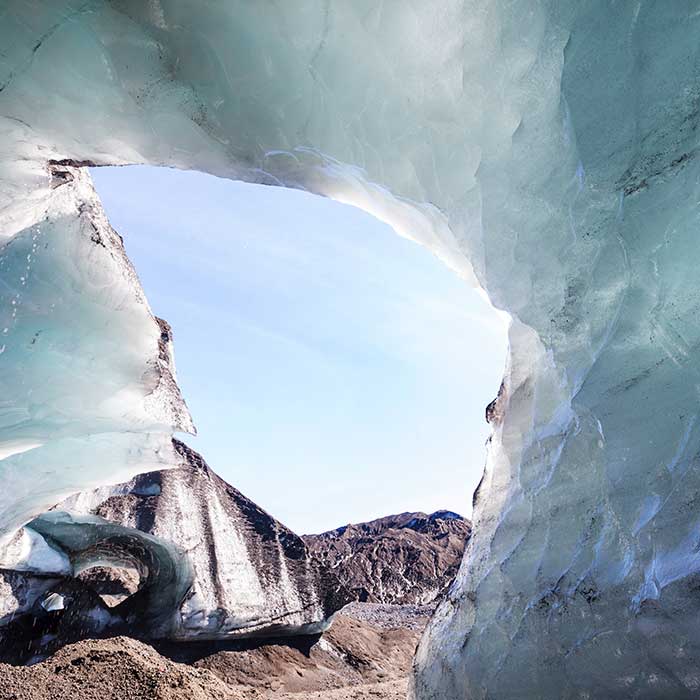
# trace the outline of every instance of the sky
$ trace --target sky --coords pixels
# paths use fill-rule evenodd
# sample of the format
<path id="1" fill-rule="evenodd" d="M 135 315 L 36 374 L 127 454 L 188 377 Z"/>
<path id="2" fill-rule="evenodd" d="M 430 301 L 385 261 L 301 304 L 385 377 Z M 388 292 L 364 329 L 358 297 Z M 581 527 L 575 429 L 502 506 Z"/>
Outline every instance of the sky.
<path id="1" fill-rule="evenodd" d="M 488 433 L 483 410 L 498 390 L 505 362 L 507 326 L 485 299 L 432 254 L 359 209 L 299 191 L 246 184 L 197 173 L 142 166 L 92 169 L 92 175 L 113 227 L 124 237 L 126 250 L 136 268 L 154 313 L 172 324 L 178 379 L 199 434 L 183 437 L 217 473 L 297 533 L 313 533 L 394 513 L 446 509 L 469 516 L 473 491 L 481 476 Z"/>

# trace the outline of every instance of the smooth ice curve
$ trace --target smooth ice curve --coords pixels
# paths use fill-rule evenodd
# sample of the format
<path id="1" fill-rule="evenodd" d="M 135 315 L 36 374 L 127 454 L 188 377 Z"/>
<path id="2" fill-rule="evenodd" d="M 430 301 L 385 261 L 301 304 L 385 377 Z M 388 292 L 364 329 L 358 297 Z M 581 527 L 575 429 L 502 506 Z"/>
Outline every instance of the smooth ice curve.
<path id="1" fill-rule="evenodd" d="M 0 68 L 0 447 L 1 463 L 0 527 L 7 535 L 63 495 L 173 463 L 170 433 L 192 427 L 174 378 L 166 334 L 154 318 L 80 165 L 146 163 L 207 171 L 220 176 L 300 188 L 361 206 L 432 249 L 462 274 L 475 276 L 495 304 L 513 317 L 507 373 L 496 405 L 485 475 L 476 497 L 473 536 L 460 575 L 421 643 L 413 692 L 420 700 L 470 698 L 691 698 L 700 690 L 698 603 L 699 464 L 697 235 L 699 86 L 697 40 L 700 15 L 692 3 L 466 0 L 436 3 L 390 0 L 380 3 L 309 0 L 294 3 L 92 2 L 61 0 L 32 4 L 11 0 L 2 8 Z"/>

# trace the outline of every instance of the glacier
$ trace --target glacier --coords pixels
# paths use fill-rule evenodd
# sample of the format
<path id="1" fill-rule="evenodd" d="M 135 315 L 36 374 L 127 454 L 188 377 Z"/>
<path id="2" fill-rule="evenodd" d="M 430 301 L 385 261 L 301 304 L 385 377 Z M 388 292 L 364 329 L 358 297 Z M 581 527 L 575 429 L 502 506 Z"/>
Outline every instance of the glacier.
<path id="1" fill-rule="evenodd" d="M 172 440 L 179 462 L 176 467 L 139 475 L 126 483 L 107 486 L 73 495 L 56 506 L 59 512 L 66 511 L 74 518 L 100 519 L 129 533 L 140 544 L 139 551 L 153 549 L 153 542 L 162 543 L 170 548 L 157 560 L 166 562 L 155 567 L 140 553 L 136 560 L 147 572 L 154 569 L 160 574 L 169 567 L 174 570 L 173 580 L 155 581 L 139 588 L 139 594 L 147 587 L 159 595 L 165 633 L 151 621 L 138 620 L 144 636 L 150 638 L 165 637 L 176 640 L 244 638 L 318 634 L 328 628 L 330 617 L 353 598 L 332 570 L 309 555 L 303 540 L 214 473 L 200 455 L 180 441 Z M 55 516 L 52 511 L 29 523 L 25 531 L 38 531 L 55 541 L 51 527 L 37 528 L 36 523 Z M 143 608 L 151 615 L 158 612 L 149 604 Z M 123 606 L 133 608 L 133 595 Z M 98 560 L 92 557 L 88 563 L 93 567 Z"/>
<path id="2" fill-rule="evenodd" d="M 176 439 L 171 443 L 180 463 L 164 469 L 140 474 L 126 482 L 103 486 L 71 495 L 25 525 L 5 548 L 6 557 L 14 556 L 13 566 L 0 568 L 0 659 L 16 663 L 45 658 L 63 645 L 86 638 L 124 635 L 157 642 L 233 642 L 237 640 L 317 635 L 329 628 L 332 616 L 354 598 L 337 573 L 310 553 L 303 540 L 219 477 L 208 466 L 201 456 Z"/>
<path id="3" fill-rule="evenodd" d="M 511 314 L 510 347 L 503 387 L 490 411 L 492 430 L 484 476 L 475 496 L 474 531 L 460 573 L 420 644 L 411 694 L 418 700 L 538 698 L 692 698 L 700 692 L 699 574 L 700 500 L 698 402 L 697 243 L 699 77 L 698 2 L 507 0 L 387 0 L 195 3 L 184 0 L 5 0 L 0 15 L 0 475 L 0 529 L 8 542 L 19 527 L 68 494 L 177 464 L 170 435 L 194 428 L 177 386 L 168 334 L 153 315 L 118 239 L 105 218 L 83 166 L 143 163 L 204 171 L 223 177 L 302 189 L 361 207 L 432 250 L 458 273 L 482 286 L 495 306 Z"/>

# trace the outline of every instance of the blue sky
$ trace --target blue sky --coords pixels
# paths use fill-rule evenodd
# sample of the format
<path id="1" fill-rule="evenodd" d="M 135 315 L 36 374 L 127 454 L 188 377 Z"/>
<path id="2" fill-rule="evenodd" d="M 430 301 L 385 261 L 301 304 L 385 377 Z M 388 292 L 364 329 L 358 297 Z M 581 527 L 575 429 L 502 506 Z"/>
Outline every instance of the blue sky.
<path id="1" fill-rule="evenodd" d="M 315 532 L 392 513 L 446 508 L 469 515 L 471 495 L 481 475 L 488 432 L 483 409 L 498 390 L 505 361 L 506 326 L 484 299 L 425 249 L 395 234 L 387 225 L 352 207 L 301 192 L 233 182 L 198 173 L 140 166 L 93 169 L 92 174 L 112 224 L 122 235 L 154 311 L 173 325 L 178 378 L 200 434 L 185 438 L 221 476 L 298 533 Z"/>

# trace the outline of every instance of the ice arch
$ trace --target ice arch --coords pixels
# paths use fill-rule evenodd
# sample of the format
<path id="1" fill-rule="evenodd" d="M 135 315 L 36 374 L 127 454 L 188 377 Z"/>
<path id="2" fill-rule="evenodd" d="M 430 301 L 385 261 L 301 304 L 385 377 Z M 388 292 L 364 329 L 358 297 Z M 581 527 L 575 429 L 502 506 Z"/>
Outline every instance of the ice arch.
<path id="1" fill-rule="evenodd" d="M 0 420 L 3 490 L 0 527 L 10 530 L 60 490 L 171 461 L 166 434 L 190 424 L 172 374 L 167 331 L 153 318 L 85 176 L 71 164 L 150 162 L 308 190 L 359 204 L 436 250 L 457 269 L 471 269 L 494 302 L 514 315 L 509 368 L 492 415 L 494 430 L 485 476 L 476 498 L 475 531 L 461 574 L 420 646 L 414 692 L 417 698 L 692 698 L 700 688 L 698 613 L 698 366 L 697 281 L 698 3 L 447 0 L 438 4 L 407 0 L 197 3 L 180 0 L 82 0 L 29 3 L 9 1 L 2 10 L 0 71 L 0 205 L 2 218 Z"/>
<path id="2" fill-rule="evenodd" d="M 129 623 L 135 633 L 154 636 L 166 636 L 173 631 L 174 614 L 182 603 L 192 582 L 193 572 L 183 551 L 163 540 L 138 530 L 109 522 L 97 516 L 77 516 L 58 511 L 53 511 L 41 515 L 30 522 L 27 527 L 42 536 L 48 543 L 69 560 L 74 576 L 93 566 L 128 567 L 137 570 L 141 583 L 137 591 L 113 608 L 113 613 Z"/>

